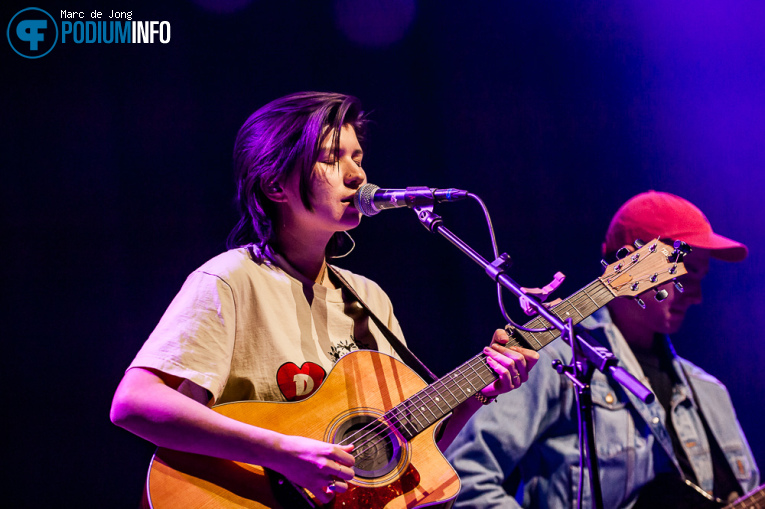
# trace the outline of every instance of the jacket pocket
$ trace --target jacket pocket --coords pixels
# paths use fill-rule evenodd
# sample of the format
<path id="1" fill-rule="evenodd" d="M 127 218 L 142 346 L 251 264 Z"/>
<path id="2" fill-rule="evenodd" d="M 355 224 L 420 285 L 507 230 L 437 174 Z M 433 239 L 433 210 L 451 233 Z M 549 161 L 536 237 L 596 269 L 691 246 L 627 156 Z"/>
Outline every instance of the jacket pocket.
<path id="1" fill-rule="evenodd" d="M 627 402 L 620 400 L 616 392 L 603 380 L 593 379 L 591 386 L 591 391 L 593 406 L 593 414 L 595 433 L 595 441 L 598 455 L 601 460 L 612 458 L 624 453 L 626 449 L 634 446 L 635 436 L 634 425 L 630 410 L 627 406 Z"/>

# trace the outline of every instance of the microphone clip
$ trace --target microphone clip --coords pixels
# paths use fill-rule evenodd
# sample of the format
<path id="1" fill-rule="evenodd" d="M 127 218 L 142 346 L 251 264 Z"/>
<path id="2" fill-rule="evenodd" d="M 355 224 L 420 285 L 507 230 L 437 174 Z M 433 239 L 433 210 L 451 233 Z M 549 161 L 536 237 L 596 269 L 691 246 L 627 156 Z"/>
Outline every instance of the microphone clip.
<path id="1" fill-rule="evenodd" d="M 436 229 L 443 224 L 442 217 L 434 212 L 434 201 L 431 194 L 431 203 L 414 207 L 417 217 L 420 222 L 425 228 L 431 232 L 436 232 Z"/>

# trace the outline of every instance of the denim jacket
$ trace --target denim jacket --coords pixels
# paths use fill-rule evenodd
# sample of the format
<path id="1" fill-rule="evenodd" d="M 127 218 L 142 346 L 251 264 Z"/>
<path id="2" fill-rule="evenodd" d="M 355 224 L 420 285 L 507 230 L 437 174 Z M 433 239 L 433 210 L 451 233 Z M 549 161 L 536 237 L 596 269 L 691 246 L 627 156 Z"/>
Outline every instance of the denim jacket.
<path id="1" fill-rule="evenodd" d="M 463 485 L 454 507 L 486 508 L 491 507 L 517 507 L 516 494 L 524 507 L 545 508 L 576 508 L 580 465 L 575 396 L 570 381 L 549 366 L 554 358 L 570 363 L 570 348 L 559 338 L 541 351 L 538 365 L 521 388 L 499 397 L 497 403 L 480 408 L 445 454 L 460 476 Z M 662 472 L 681 472 L 666 425 L 665 411 L 658 401 L 646 405 L 597 370 L 591 382 L 595 435 L 604 507 L 609 508 L 632 507 L 641 487 Z M 675 386 L 671 403 L 673 423 L 701 488 L 712 492 L 713 474 L 709 443 L 697 410 L 699 406 L 745 493 L 758 486 L 759 473 L 750 449 L 738 422 L 727 391 L 720 382 L 689 362 L 676 356 L 673 365 L 682 383 Z M 602 309 L 581 324 L 609 347 L 625 369 L 650 387 L 638 362 L 606 310 Z M 583 507 L 592 507 L 588 473 L 586 470 L 583 485 Z"/>

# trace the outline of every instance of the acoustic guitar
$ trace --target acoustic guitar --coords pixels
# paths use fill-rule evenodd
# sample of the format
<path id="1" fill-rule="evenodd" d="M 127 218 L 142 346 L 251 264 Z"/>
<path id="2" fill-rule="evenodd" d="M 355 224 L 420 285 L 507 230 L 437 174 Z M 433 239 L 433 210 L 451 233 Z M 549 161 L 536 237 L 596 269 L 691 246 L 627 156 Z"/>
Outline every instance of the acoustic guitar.
<path id="1" fill-rule="evenodd" d="M 436 445 L 434 437 L 438 423 L 457 406 L 496 380 L 483 352 L 429 386 L 401 361 L 375 351 L 359 350 L 343 356 L 334 366 L 319 389 L 301 402 L 237 402 L 214 406 L 213 411 L 255 426 L 339 444 L 354 444 L 355 476 L 349 483 L 349 489 L 324 507 L 341 509 L 449 507 L 460 489 L 459 479 Z M 152 459 L 144 493 L 144 506 L 161 509 L 306 508 L 322 506 L 309 492 L 292 484 L 279 474 L 259 466 L 159 448 Z M 682 263 L 682 251 L 655 239 L 621 260 L 607 266 L 603 275 L 556 306 L 552 311 L 562 319 L 571 318 L 578 323 L 616 297 L 638 295 L 687 272 Z M 539 350 L 558 337 L 560 333 L 555 329 L 539 333 L 517 332 L 509 344 Z M 551 325 L 540 316 L 527 323 L 528 328 L 547 328 Z"/>

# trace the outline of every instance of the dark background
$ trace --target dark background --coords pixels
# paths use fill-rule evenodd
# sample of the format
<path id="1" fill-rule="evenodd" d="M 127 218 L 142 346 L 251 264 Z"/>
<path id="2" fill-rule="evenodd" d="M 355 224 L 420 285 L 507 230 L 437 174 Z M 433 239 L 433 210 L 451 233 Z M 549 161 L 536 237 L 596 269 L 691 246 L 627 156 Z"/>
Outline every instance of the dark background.
<path id="1" fill-rule="evenodd" d="M 224 249 L 225 237 L 235 222 L 231 152 L 237 129 L 252 111 L 274 98 L 300 90 L 338 91 L 359 96 L 374 120 L 364 162 L 370 180 L 384 188 L 419 185 L 465 188 L 483 197 L 491 212 L 501 248 L 515 259 L 510 275 L 525 286 L 543 286 L 558 269 L 568 275 L 559 296 L 569 295 L 600 275 L 600 244 L 611 215 L 628 197 L 650 188 L 686 196 L 704 211 L 717 231 L 748 244 L 751 256 L 740 265 L 714 261 L 705 285 L 705 303 L 691 310 L 685 328 L 674 338 L 678 351 L 726 383 L 760 466 L 765 465 L 765 447 L 760 414 L 765 391 L 762 299 L 765 252 L 763 203 L 765 187 L 765 4 L 755 1 L 591 1 L 415 2 L 411 0 L 345 1 L 10 2 L 1 7 L 4 28 L 18 10 L 36 5 L 60 20 L 59 10 L 131 10 L 133 20 L 170 21 L 173 35 L 169 45 L 60 44 L 38 61 L 21 58 L 4 41 L 0 50 L 2 74 L 3 376 L 6 398 L 4 499 L 13 507 L 135 507 L 153 447 L 108 422 L 111 397 L 122 373 L 190 271 Z M 412 212 L 398 209 L 364 221 L 353 234 L 359 247 L 341 265 L 376 279 L 390 295 L 412 349 L 441 375 L 476 353 L 502 324 L 492 283 L 481 270 L 443 239 L 422 229 Z M 449 227 L 489 258 L 488 234 L 477 204 L 464 202 L 437 208 Z"/>

